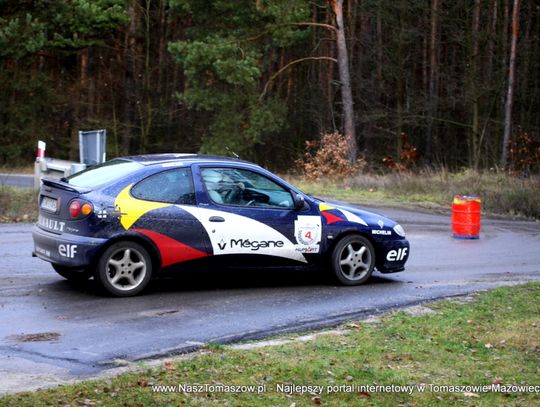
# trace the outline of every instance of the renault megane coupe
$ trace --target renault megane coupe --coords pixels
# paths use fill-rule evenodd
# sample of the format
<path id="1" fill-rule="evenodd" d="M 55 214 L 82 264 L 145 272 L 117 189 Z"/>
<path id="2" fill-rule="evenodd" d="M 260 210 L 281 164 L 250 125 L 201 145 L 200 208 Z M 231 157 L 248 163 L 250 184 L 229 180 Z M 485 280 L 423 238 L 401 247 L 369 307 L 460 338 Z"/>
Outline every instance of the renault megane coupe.
<path id="1" fill-rule="evenodd" d="M 50 263 L 56 272 L 67 279 L 83 281 L 92 277 L 110 294 L 116 296 L 131 296 L 143 291 L 152 277 L 168 270 L 208 268 L 249 268 L 258 273 L 270 268 L 292 268 L 327 269 L 343 285 L 358 285 L 367 281 L 375 268 L 382 273 L 402 271 L 409 255 L 409 245 L 403 228 L 393 220 L 365 210 L 333 204 L 307 195 L 258 165 L 237 159 L 190 154 L 159 154 L 117 158 L 60 180 L 44 179 L 39 196 L 39 219 L 33 230 L 34 255 Z"/>

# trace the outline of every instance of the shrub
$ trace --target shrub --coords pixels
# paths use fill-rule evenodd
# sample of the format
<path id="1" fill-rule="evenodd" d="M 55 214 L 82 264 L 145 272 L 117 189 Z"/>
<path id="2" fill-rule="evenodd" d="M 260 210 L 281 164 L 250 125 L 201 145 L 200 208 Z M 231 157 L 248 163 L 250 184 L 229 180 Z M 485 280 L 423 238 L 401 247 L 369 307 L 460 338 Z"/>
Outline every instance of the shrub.
<path id="1" fill-rule="evenodd" d="M 511 175 L 520 176 L 529 176 L 530 173 L 537 173 L 540 169 L 540 143 L 534 135 L 524 131 L 520 131 L 510 142 L 508 146 L 508 168 Z"/>
<path id="2" fill-rule="evenodd" d="M 348 159 L 348 151 L 347 142 L 344 136 L 337 132 L 322 134 L 320 140 L 305 141 L 305 151 L 303 159 L 297 160 L 296 163 L 298 167 L 304 174 L 305 178 L 311 181 L 319 180 L 323 178 L 334 180 L 343 179 L 354 175 L 364 169 L 367 163 L 363 158 L 357 159 L 355 163 L 351 164 Z"/>
<path id="3" fill-rule="evenodd" d="M 401 133 L 401 149 L 399 157 L 399 162 L 396 162 L 392 156 L 388 156 L 382 159 L 383 164 L 388 168 L 394 170 L 398 172 L 404 172 L 409 170 L 416 164 L 420 157 L 416 147 L 409 143 L 408 137 L 405 133 Z"/>

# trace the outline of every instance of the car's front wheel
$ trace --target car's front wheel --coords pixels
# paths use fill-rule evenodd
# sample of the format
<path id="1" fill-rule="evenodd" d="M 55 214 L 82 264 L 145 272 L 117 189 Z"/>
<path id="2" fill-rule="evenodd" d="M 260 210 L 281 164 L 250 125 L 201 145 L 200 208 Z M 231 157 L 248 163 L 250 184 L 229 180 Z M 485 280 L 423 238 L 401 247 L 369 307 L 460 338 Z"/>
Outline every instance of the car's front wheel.
<path id="1" fill-rule="evenodd" d="M 373 271 L 375 263 L 375 253 L 372 243 L 366 238 L 359 235 L 350 235 L 345 237 L 337 243 L 332 253 L 331 260 L 331 268 L 338 281 L 345 285 L 360 285 L 367 281 L 370 277 Z"/>
<path id="2" fill-rule="evenodd" d="M 95 276 L 99 284 L 109 293 L 115 296 L 124 297 L 136 295 L 144 289 L 150 280 L 152 273 L 152 264 L 150 256 L 147 250 L 141 245 L 135 242 L 129 241 L 122 241 L 113 244 L 105 250 L 99 260 Z"/>
<path id="3" fill-rule="evenodd" d="M 56 264 L 52 264 L 53 269 L 61 276 L 70 281 L 77 282 L 83 282 L 87 280 L 92 276 L 92 271 L 88 268 L 75 268 L 63 266 Z"/>

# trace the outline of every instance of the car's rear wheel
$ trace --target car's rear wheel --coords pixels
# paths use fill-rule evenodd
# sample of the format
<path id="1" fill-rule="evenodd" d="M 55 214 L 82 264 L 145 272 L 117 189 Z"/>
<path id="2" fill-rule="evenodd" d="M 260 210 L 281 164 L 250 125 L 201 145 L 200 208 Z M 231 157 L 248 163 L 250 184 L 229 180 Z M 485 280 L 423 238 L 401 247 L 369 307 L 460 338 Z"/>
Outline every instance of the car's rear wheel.
<path id="1" fill-rule="evenodd" d="M 147 250 L 141 245 L 135 242 L 129 241 L 121 241 L 114 244 L 107 248 L 100 258 L 96 272 L 96 279 L 107 292 L 115 296 L 124 297 L 136 295 L 144 289 L 150 280 L 152 273 L 152 264 L 150 256 Z"/>
<path id="2" fill-rule="evenodd" d="M 52 264 L 53 269 L 61 276 L 70 281 L 77 282 L 82 282 L 88 280 L 92 275 L 92 271 L 88 268 L 75 268 L 63 266 L 56 264 Z"/>
<path id="3" fill-rule="evenodd" d="M 350 235 L 345 237 L 337 243 L 332 253 L 331 260 L 331 267 L 334 274 L 338 281 L 345 285 L 357 285 L 365 283 L 370 277 L 373 271 L 375 263 L 375 253 L 372 243 L 366 238 L 359 235 Z"/>

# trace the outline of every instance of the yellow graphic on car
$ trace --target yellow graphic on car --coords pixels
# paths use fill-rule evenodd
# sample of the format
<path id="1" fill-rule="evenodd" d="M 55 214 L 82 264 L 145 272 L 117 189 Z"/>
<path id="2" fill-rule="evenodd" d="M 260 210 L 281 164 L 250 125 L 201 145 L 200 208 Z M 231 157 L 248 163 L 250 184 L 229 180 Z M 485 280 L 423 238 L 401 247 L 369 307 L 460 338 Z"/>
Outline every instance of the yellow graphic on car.
<path id="1" fill-rule="evenodd" d="M 152 210 L 153 210 L 170 206 L 173 204 L 146 201 L 137 199 L 131 196 L 129 192 L 133 184 L 130 184 L 121 191 L 117 196 L 115 200 L 115 207 L 117 207 L 121 213 L 120 221 L 123 227 L 127 230 L 143 215 Z"/>
<path id="2" fill-rule="evenodd" d="M 325 211 L 337 209 L 335 207 L 330 205 L 326 203 L 320 203 L 319 206 L 319 210 L 321 211 Z"/>

